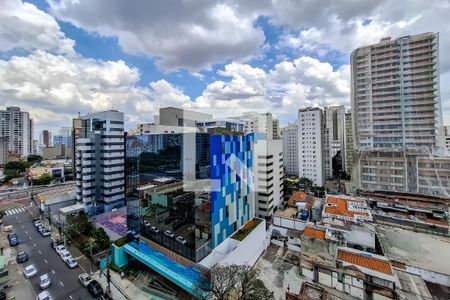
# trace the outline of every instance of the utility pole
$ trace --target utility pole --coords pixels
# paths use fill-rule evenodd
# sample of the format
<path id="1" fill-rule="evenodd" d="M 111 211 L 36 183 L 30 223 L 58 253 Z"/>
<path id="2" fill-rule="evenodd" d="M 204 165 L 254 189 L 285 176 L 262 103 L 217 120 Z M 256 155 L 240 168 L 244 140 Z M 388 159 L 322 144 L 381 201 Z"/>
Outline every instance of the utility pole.
<path id="1" fill-rule="evenodd" d="M 90 259 L 90 275 L 92 275 L 92 262 L 93 258 L 92 255 L 93 243 L 96 241 L 92 238 L 90 238 L 88 239 L 89 243 Z"/>

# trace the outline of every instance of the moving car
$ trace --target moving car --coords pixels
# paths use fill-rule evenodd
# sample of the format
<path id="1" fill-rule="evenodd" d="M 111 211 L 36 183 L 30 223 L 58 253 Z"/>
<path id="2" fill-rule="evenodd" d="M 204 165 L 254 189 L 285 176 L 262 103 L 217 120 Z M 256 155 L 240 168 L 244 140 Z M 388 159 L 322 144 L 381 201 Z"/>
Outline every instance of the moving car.
<path id="1" fill-rule="evenodd" d="M 89 292 L 94 298 L 98 298 L 99 296 L 103 294 L 103 289 L 101 286 L 96 280 L 92 280 L 88 285 L 87 287 Z"/>
<path id="2" fill-rule="evenodd" d="M 28 261 L 28 255 L 23 251 L 22 251 L 17 254 L 16 259 L 18 263 L 23 263 L 27 261 Z"/>
<path id="3" fill-rule="evenodd" d="M 69 251 L 66 250 L 60 253 L 60 255 L 61 259 L 65 262 L 71 257 L 72 257 Z"/>
<path id="4" fill-rule="evenodd" d="M 41 289 L 45 289 L 49 287 L 51 283 L 50 278 L 48 274 L 43 274 L 45 275 L 41 275 L 40 278 L 39 285 Z"/>
<path id="5" fill-rule="evenodd" d="M 53 300 L 53 299 L 49 293 L 50 292 L 44 291 L 40 293 L 36 298 L 36 300 Z"/>
<path id="6" fill-rule="evenodd" d="M 14 246 L 18 245 L 19 241 L 18 243 L 18 238 L 16 234 L 14 233 L 9 233 L 8 235 L 8 239 L 10 246 Z"/>
<path id="7" fill-rule="evenodd" d="M 166 230 L 164 233 L 164 235 L 170 238 L 174 238 L 174 232 L 173 234 L 170 230 Z"/>
<path id="8" fill-rule="evenodd" d="M 30 265 L 26 267 L 25 266 L 24 272 L 23 270 L 25 276 L 27 279 L 31 278 L 37 274 L 37 270 L 35 266 L 32 264 Z"/>
<path id="9" fill-rule="evenodd" d="M 176 241 L 184 245 L 186 244 L 186 239 L 184 237 L 180 236 L 179 235 L 176 239 Z"/>
<path id="10" fill-rule="evenodd" d="M 92 280 L 92 279 L 89 274 L 85 273 L 83 273 L 78 276 L 78 278 L 80 283 L 85 287 L 89 286 L 88 285 Z"/>
<path id="11" fill-rule="evenodd" d="M 55 247 L 55 251 L 59 254 L 64 251 L 68 251 L 67 250 L 64 245 L 59 245 Z"/>
<path id="12" fill-rule="evenodd" d="M 65 261 L 69 268 L 73 269 L 73 268 L 77 267 L 78 263 L 77 263 L 76 259 L 71 256 Z"/>

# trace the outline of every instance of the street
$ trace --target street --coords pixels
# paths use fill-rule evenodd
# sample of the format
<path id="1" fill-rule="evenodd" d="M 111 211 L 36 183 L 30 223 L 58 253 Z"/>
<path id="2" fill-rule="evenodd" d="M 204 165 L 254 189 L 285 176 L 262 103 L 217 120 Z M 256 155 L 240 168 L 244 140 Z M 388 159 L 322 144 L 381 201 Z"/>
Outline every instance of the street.
<path id="1" fill-rule="evenodd" d="M 14 286 L 8 290 L 8 296 L 12 297 L 17 295 L 17 299 L 23 299 L 18 295 L 27 295 L 27 291 L 29 291 L 27 298 L 33 299 L 41 291 L 38 284 L 40 275 L 47 273 L 51 279 L 51 285 L 47 290 L 55 300 L 64 299 L 93 299 L 89 294 L 87 289 L 83 288 L 78 281 L 78 275 L 83 272 L 80 268 L 69 269 L 50 245 L 51 240 L 50 237 L 42 237 L 32 223 L 32 215 L 29 213 L 31 208 L 27 207 L 25 210 L 18 211 L 14 214 L 5 215 L 3 218 L 4 225 L 13 225 L 13 231 L 18 235 L 19 245 L 13 248 L 14 257 L 17 252 L 24 251 L 28 254 L 29 260 L 19 266 L 19 271 L 11 276 Z M 38 271 L 36 276 L 30 279 L 26 279 L 22 273 L 23 267 L 34 264 Z"/>

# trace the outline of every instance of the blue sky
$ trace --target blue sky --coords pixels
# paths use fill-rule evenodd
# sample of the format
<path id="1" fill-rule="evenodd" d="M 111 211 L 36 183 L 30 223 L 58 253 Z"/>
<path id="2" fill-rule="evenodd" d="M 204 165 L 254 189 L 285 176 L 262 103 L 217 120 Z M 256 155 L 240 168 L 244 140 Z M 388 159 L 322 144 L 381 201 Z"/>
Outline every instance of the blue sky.
<path id="1" fill-rule="evenodd" d="M 450 79 L 450 59 L 447 54 L 450 50 L 450 31 L 440 19 L 447 17 L 450 9 L 446 1 L 434 1 L 430 4 L 412 0 L 407 4 L 392 0 L 372 1 L 343 1 L 338 4 L 332 0 L 323 2 L 287 0 L 275 3 L 269 0 L 251 0 L 243 2 L 234 0 L 154 1 L 129 1 L 13 0 L 3 0 L 4 4 L 0 16 L 0 93 L 5 105 L 18 105 L 30 112 L 36 123 L 37 130 L 48 129 L 55 131 L 61 126 L 70 125 L 70 120 L 78 111 L 82 113 L 113 108 L 125 112 L 127 128 L 135 127 L 137 123 L 152 121 L 160 106 L 176 106 L 208 112 L 220 117 L 238 115 L 246 111 L 272 112 L 282 125 L 295 121 L 297 109 L 305 106 L 342 104 L 350 108 L 350 79 L 349 58 L 351 51 L 360 46 L 376 42 L 381 38 L 389 35 L 394 37 L 430 31 L 440 32 L 441 92 L 444 121 L 450 122 L 450 87 L 442 83 Z"/>

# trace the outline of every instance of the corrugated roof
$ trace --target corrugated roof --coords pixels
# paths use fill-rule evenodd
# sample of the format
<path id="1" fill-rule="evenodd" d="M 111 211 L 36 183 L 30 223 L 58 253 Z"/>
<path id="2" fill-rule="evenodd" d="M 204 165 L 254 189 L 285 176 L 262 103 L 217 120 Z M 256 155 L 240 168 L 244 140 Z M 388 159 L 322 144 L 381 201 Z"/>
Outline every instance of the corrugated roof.
<path id="1" fill-rule="evenodd" d="M 392 269 L 390 263 L 386 261 L 373 257 L 367 256 L 362 253 L 360 254 L 348 252 L 341 249 L 338 250 L 337 260 L 346 262 L 355 265 L 368 269 L 386 274 L 393 275 Z"/>
<path id="2" fill-rule="evenodd" d="M 303 235 L 316 239 L 323 240 L 325 240 L 325 230 L 323 230 L 311 227 L 306 227 L 303 232 Z"/>

